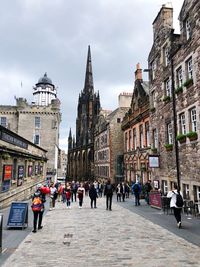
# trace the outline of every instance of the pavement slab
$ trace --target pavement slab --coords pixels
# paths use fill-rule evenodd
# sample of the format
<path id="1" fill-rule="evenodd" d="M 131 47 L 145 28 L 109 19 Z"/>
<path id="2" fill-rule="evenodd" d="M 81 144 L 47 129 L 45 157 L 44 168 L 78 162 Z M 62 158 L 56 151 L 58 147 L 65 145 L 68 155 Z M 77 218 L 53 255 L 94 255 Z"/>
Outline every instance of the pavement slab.
<path id="1" fill-rule="evenodd" d="M 36 233 L 30 233 L 23 241 L 16 250 L 5 262 L 2 267 L 47 267 L 63 266 L 78 267 L 120 267 L 124 266 L 151 267 L 164 267 L 169 266 L 176 267 L 185 267 L 189 266 L 200 267 L 200 248 L 154 223 L 114 202 L 111 212 L 105 209 L 105 198 L 98 198 L 97 203 L 97 209 L 91 209 L 89 197 L 85 197 L 82 210 L 78 208 L 78 203 L 73 202 L 70 209 L 66 209 L 66 205 L 62 203 L 56 203 L 56 210 L 48 211 L 43 221 L 43 228 Z"/>

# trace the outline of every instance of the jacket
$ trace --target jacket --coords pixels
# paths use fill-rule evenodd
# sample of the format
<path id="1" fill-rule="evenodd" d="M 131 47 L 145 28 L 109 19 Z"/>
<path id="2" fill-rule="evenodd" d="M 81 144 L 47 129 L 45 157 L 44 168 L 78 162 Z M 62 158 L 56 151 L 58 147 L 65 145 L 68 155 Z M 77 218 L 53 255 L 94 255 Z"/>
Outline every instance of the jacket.
<path id="1" fill-rule="evenodd" d="M 178 194 L 177 190 L 172 190 L 174 191 L 169 191 L 167 195 L 167 198 L 171 198 L 170 203 L 170 208 L 176 207 L 174 208 L 179 208 L 181 207 L 177 207 L 176 204 L 176 194 Z M 182 193 L 180 191 L 181 196 L 183 197 Z"/>

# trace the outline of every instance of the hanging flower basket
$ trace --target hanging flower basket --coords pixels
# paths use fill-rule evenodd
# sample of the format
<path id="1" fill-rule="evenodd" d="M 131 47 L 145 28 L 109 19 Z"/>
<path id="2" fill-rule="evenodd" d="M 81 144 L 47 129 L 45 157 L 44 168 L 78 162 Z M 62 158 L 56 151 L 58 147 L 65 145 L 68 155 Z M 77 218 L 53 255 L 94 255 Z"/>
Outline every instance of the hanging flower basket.
<path id="1" fill-rule="evenodd" d="M 163 102 L 168 103 L 171 99 L 171 97 L 170 96 L 166 96 L 163 98 Z"/>
<path id="2" fill-rule="evenodd" d="M 166 144 L 164 145 L 166 150 L 167 151 L 172 151 L 173 149 L 173 144 Z"/>
<path id="3" fill-rule="evenodd" d="M 197 132 L 196 132 L 190 131 L 192 132 L 187 133 L 187 135 L 186 135 L 189 139 L 191 141 L 197 140 L 198 136 Z"/>
<path id="4" fill-rule="evenodd" d="M 180 86 L 176 88 L 175 93 L 175 94 L 179 94 L 183 92 L 183 86 Z"/>
<path id="5" fill-rule="evenodd" d="M 3 153 L 2 155 L 2 159 L 5 160 L 7 160 L 11 158 L 10 154 L 6 153 Z"/>
<path id="6" fill-rule="evenodd" d="M 179 134 L 178 136 L 177 134 L 176 140 L 180 142 L 178 143 L 186 143 L 186 134 Z"/>
<path id="7" fill-rule="evenodd" d="M 193 84 L 193 78 L 190 78 L 186 80 L 183 85 L 188 88 L 189 87 Z"/>

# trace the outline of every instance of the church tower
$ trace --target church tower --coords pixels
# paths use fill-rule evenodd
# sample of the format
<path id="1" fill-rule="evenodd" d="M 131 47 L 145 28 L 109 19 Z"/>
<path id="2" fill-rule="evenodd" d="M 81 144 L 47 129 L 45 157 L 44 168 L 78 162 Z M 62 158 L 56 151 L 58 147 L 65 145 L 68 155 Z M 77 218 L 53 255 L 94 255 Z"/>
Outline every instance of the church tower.
<path id="1" fill-rule="evenodd" d="M 90 46 L 88 46 L 88 50 L 86 68 L 84 87 L 80 94 L 79 94 L 77 110 L 76 129 L 76 139 L 74 140 L 74 144 L 73 149 L 70 149 L 71 145 L 72 144 L 68 144 L 68 157 L 68 176 L 73 179 L 77 179 L 76 178 L 85 180 L 89 179 L 93 179 L 93 173 L 94 151 L 94 129 L 100 109 L 100 100 L 99 93 L 94 93 L 94 89 L 92 67 Z M 71 138 L 69 135 L 69 141 Z M 73 160 L 73 162 L 69 162 Z"/>

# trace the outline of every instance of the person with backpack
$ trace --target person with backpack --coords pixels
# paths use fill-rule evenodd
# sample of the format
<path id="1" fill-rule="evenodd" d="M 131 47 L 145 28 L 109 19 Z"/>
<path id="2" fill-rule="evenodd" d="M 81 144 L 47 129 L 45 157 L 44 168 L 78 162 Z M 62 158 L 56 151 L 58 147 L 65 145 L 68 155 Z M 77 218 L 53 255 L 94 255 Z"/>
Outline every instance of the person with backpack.
<path id="1" fill-rule="evenodd" d="M 170 203 L 170 208 L 173 208 L 174 212 L 175 220 L 176 218 L 178 228 L 180 229 L 181 227 L 182 222 L 181 221 L 181 213 L 183 205 L 183 197 L 182 193 L 178 187 L 178 186 L 175 182 L 174 184 L 174 188 L 173 190 L 168 192 L 167 197 L 167 198 L 171 198 Z"/>
<path id="2" fill-rule="evenodd" d="M 32 195 L 32 203 L 31 207 L 33 212 L 33 228 L 32 232 L 35 233 L 37 232 L 37 228 L 39 230 L 43 228 L 42 224 L 42 220 L 44 211 L 44 204 L 46 200 L 44 192 L 43 194 L 41 189 L 42 187 L 41 183 L 40 185 L 39 183 L 36 188 L 36 192 Z"/>
<path id="3" fill-rule="evenodd" d="M 106 210 L 108 210 L 108 208 L 111 212 L 112 208 L 112 204 L 113 190 L 113 185 L 111 183 L 110 179 L 108 179 L 107 183 L 106 183 L 104 191 L 104 195 L 106 196 Z"/>
<path id="4" fill-rule="evenodd" d="M 94 208 L 98 208 L 96 206 L 96 200 L 98 197 L 97 192 L 94 186 L 94 184 L 91 184 L 89 190 L 89 195 L 91 202 L 91 208 L 93 208 L 93 202 L 94 204 Z"/>
<path id="5" fill-rule="evenodd" d="M 135 206 L 139 206 L 140 204 L 140 199 L 141 187 L 138 181 L 137 180 L 135 184 L 133 184 L 132 189 L 133 192 L 135 197 Z"/>

